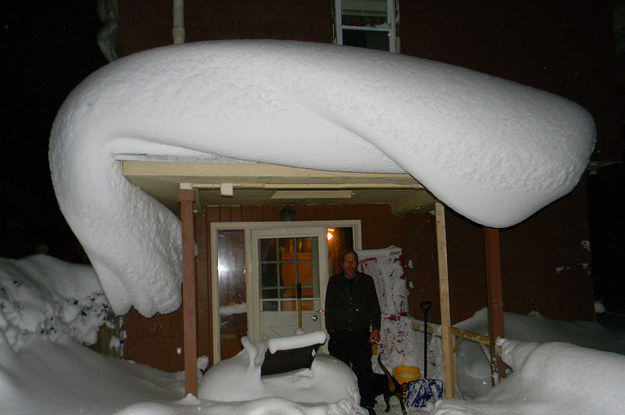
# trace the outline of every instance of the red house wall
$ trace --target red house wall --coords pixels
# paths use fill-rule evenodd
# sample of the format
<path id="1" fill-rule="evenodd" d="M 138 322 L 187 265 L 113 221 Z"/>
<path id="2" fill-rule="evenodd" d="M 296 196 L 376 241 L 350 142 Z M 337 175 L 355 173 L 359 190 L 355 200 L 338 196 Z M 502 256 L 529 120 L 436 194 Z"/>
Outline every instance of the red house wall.
<path id="1" fill-rule="evenodd" d="M 565 2 L 561 0 L 530 2 L 518 0 L 502 2 L 457 0 L 451 1 L 405 1 L 400 1 L 401 53 L 462 66 L 550 91 L 579 103 L 591 112 L 597 124 L 597 142 L 594 160 L 622 160 L 623 148 L 618 121 L 611 25 L 610 1 Z M 553 318 L 589 320 L 593 318 L 591 278 L 587 266 L 591 258 L 581 243 L 589 239 L 587 191 L 584 180 L 573 192 L 517 226 L 500 231 L 504 306 L 505 311 L 524 313 L 535 310 Z M 332 43 L 332 10 L 330 1 L 296 0 L 218 1 L 185 0 L 186 41 L 245 38 L 292 39 Z M 433 300 L 432 321 L 440 322 L 434 216 L 427 213 L 392 216 L 388 205 L 342 206 L 296 206 L 298 220 L 343 219 L 362 219 L 363 248 L 378 248 L 393 244 L 403 248 L 408 282 L 411 315 L 420 318 L 419 303 L 426 299 Z M 482 228 L 448 210 L 446 223 L 453 323 L 465 319 L 486 305 L 483 236 Z M 169 370 L 181 370 L 182 325 L 181 312 L 147 319 L 132 311 L 124 319 L 124 327 L 128 335 L 124 347 L 124 358 Z M 172 0 L 137 0 L 120 3 L 120 42 L 123 55 L 172 43 Z M 210 308 L 208 292 L 208 278 L 210 266 L 208 227 L 211 221 L 279 220 L 279 208 L 243 207 L 206 208 L 204 218 L 196 218 L 196 233 L 201 254 L 198 260 L 199 354 L 210 354 Z"/>

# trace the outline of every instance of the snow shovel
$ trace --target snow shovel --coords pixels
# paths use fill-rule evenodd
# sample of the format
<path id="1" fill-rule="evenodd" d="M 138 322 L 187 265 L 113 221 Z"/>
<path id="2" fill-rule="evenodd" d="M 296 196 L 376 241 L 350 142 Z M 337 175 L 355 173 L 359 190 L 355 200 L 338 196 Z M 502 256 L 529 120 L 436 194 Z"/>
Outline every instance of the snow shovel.
<path id="1" fill-rule="evenodd" d="M 429 403 L 433 404 L 442 397 L 443 387 L 443 381 L 436 379 L 428 379 L 427 358 L 427 315 L 432 305 L 431 301 L 425 301 L 420 304 L 421 309 L 424 314 L 424 364 L 423 379 L 408 382 L 406 385 L 406 392 L 405 405 L 411 407 L 426 407 Z"/>

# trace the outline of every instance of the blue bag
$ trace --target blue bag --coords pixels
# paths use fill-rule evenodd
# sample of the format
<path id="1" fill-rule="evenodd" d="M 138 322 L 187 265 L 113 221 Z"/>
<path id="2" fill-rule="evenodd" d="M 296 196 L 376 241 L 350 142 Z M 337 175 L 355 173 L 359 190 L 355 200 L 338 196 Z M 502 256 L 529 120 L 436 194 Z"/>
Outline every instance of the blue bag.
<path id="1" fill-rule="evenodd" d="M 405 389 L 405 405 L 408 407 L 414 407 L 421 408 L 426 407 L 428 403 L 434 404 L 436 401 L 442 398 L 443 388 L 443 384 L 442 380 L 432 379 L 420 379 L 418 380 L 411 381 L 402 385 Z"/>

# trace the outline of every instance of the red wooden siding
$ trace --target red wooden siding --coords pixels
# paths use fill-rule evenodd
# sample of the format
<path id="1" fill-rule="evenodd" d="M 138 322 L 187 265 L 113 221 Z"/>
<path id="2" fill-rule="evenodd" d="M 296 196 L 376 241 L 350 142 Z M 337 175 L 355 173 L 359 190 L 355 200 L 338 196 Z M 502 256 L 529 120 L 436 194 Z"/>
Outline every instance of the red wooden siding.
<path id="1" fill-rule="evenodd" d="M 522 224 L 500 232 L 504 305 L 504 310 L 524 314 L 535 309 L 550 318 L 591 320 L 593 315 L 591 278 L 585 266 L 590 260 L 582 242 L 589 239 L 586 217 L 587 209 L 583 182 L 573 193 L 540 212 Z M 362 223 L 362 240 L 364 249 L 375 249 L 394 245 L 403 248 L 406 280 L 409 285 L 409 311 L 415 318 L 422 318 L 418 303 L 424 300 L 432 300 L 433 306 L 430 316 L 433 322 L 440 322 L 440 311 L 438 307 L 438 278 L 434 216 L 429 213 L 421 213 L 398 216 L 392 215 L 389 205 L 347 205 L 325 206 L 295 205 L 296 221 L 343 219 L 360 219 Z M 447 210 L 447 235 L 452 323 L 468 318 L 476 311 L 486 306 L 486 293 L 483 228 Z M 182 370 L 182 355 L 177 351 L 182 345 L 182 317 L 180 312 L 145 319 L 133 311 L 124 318 L 124 327 L 128 336 L 124 345 L 124 358 L 169 370 Z M 204 216 L 195 220 L 198 249 L 198 354 L 212 356 L 210 300 L 210 223 L 236 221 L 279 221 L 281 206 L 269 207 L 250 206 L 234 207 L 205 207 Z"/>

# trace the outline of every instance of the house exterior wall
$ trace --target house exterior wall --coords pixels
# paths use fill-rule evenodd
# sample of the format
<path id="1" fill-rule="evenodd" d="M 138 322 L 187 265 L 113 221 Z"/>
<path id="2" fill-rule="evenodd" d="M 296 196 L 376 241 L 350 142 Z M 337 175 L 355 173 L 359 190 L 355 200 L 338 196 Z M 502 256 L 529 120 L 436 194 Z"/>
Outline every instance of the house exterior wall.
<path id="1" fill-rule="evenodd" d="M 400 23 L 401 53 L 409 55 L 449 63 L 497 76 L 548 91 L 567 98 L 585 107 L 596 120 L 598 138 L 593 160 L 600 161 L 623 160 L 623 137 L 619 127 L 618 100 L 616 89 L 616 64 L 613 39 L 611 2 L 605 0 L 572 2 L 563 0 L 532 2 L 517 0 L 498 2 L 490 0 L 459 0 L 451 1 L 423 0 L 423 1 L 400 1 Z"/>
<path id="2" fill-rule="evenodd" d="M 587 209 L 583 183 L 570 195 L 555 203 L 518 226 L 500 232 L 501 245 L 504 310 L 524 314 L 535 310 L 551 318 L 582 320 L 590 320 L 593 316 L 592 280 L 585 266 L 590 260 L 582 242 L 588 240 Z M 416 318 L 422 318 L 419 303 L 425 300 L 432 300 L 431 322 L 440 322 L 435 219 L 431 213 L 415 213 L 402 216 L 392 215 L 390 205 L 294 205 L 297 221 L 361 219 L 363 249 L 376 249 L 394 245 L 402 248 L 406 278 L 409 289 L 409 313 Z M 486 305 L 483 229 L 447 209 L 446 218 L 452 323 L 464 320 Z M 124 358 L 171 371 L 183 370 L 181 349 L 183 342 L 181 311 L 146 319 L 133 310 L 124 317 L 124 329 L 127 335 L 124 345 Z M 280 221 L 281 206 L 266 207 L 252 206 L 232 207 L 205 207 L 204 215 L 195 219 L 196 238 L 199 250 L 198 265 L 198 354 L 212 356 L 210 272 L 210 226 L 211 222 L 268 221 Z"/>
<path id="3" fill-rule="evenodd" d="M 308 0 L 284 0 L 234 1 L 200 0 L 185 0 L 185 22 L 186 42 L 229 39 L 265 39 L 296 40 L 327 43 L 332 43 L 333 36 L 332 27 L 332 6 L 330 1 Z M 120 2 L 120 38 L 121 54 L 125 55 L 146 49 L 172 44 L 172 0 L 143 0 L 142 1 Z"/>
<path id="4" fill-rule="evenodd" d="M 500 240 L 504 311 L 525 314 L 535 310 L 549 318 L 568 320 L 592 320 L 594 316 L 592 279 L 590 273 L 590 253 L 587 248 L 589 239 L 588 216 L 588 204 L 586 198 L 586 184 L 583 180 L 573 192 L 544 209 L 520 224 L 500 231 Z M 446 209 L 446 224 L 451 312 L 452 324 L 471 317 L 473 313 L 487 305 L 484 253 L 484 241 L 483 228 Z M 439 289 L 436 249 L 435 217 L 428 214 L 412 214 L 406 216 L 406 246 L 404 250 L 404 258 L 413 262 L 415 268 L 406 273 L 409 290 L 409 309 L 412 316 L 420 319 L 419 302 L 428 299 L 434 303 L 429 317 L 435 322 L 440 322 Z"/>
<path id="5" fill-rule="evenodd" d="M 204 208 L 203 216 L 195 219 L 195 232 L 199 251 L 197 272 L 198 296 L 198 355 L 212 356 L 211 310 L 210 275 L 211 264 L 210 247 L 210 224 L 214 222 L 249 222 L 280 221 L 281 206 L 262 207 L 258 206 L 223 206 Z M 183 345 L 182 320 L 182 313 L 180 309 L 168 315 L 158 315 L 151 318 L 144 318 L 133 309 L 124 318 L 124 329 L 127 335 L 124 345 L 124 358 L 174 372 L 183 369 L 182 355 L 179 351 Z M 362 249 L 384 248 L 390 245 L 405 246 L 405 221 L 403 217 L 392 215 L 390 205 L 344 205 L 328 206 L 294 205 L 297 221 L 361 219 Z"/>
<path id="6" fill-rule="evenodd" d="M 511 1 L 503 2 L 457 0 L 444 2 L 425 0 L 420 2 L 400 1 L 400 35 L 402 53 L 462 66 L 547 90 L 571 99 L 588 109 L 595 118 L 598 132 L 594 160 L 622 160 L 623 144 L 619 130 L 614 78 L 610 6 L 608 1 L 565 2 L 560 0 L 537 2 Z M 521 314 L 534 310 L 552 318 L 589 320 L 593 318 L 591 278 L 585 264 L 590 263 L 590 256 L 581 243 L 589 239 L 586 184 L 583 180 L 571 194 L 552 204 L 521 224 L 500 231 L 504 310 Z M 332 10 L 330 1 L 297 0 L 217 1 L 185 0 L 186 41 L 244 38 L 290 39 L 332 43 Z M 394 217 L 387 205 L 343 205 L 339 206 L 296 206 L 297 220 L 358 219 L 362 221 L 363 249 L 397 245 L 404 250 L 405 271 L 409 289 L 410 314 L 420 319 L 419 302 L 428 299 L 434 303 L 430 316 L 433 322 L 440 322 L 435 224 L 434 216 L 426 212 Z M 446 219 L 452 323 L 465 319 L 486 305 L 483 229 L 448 210 Z M 124 346 L 124 358 L 172 371 L 182 370 L 182 315 L 180 311 L 147 319 L 132 311 L 123 319 L 127 337 Z M 198 258 L 198 353 L 211 356 L 209 282 L 210 259 L 209 230 L 211 222 L 279 220 L 280 207 L 207 207 L 202 218 L 196 218 L 195 230 L 200 254 Z M 172 0 L 136 0 L 131 2 L 120 2 L 120 42 L 123 55 L 171 43 Z"/>

